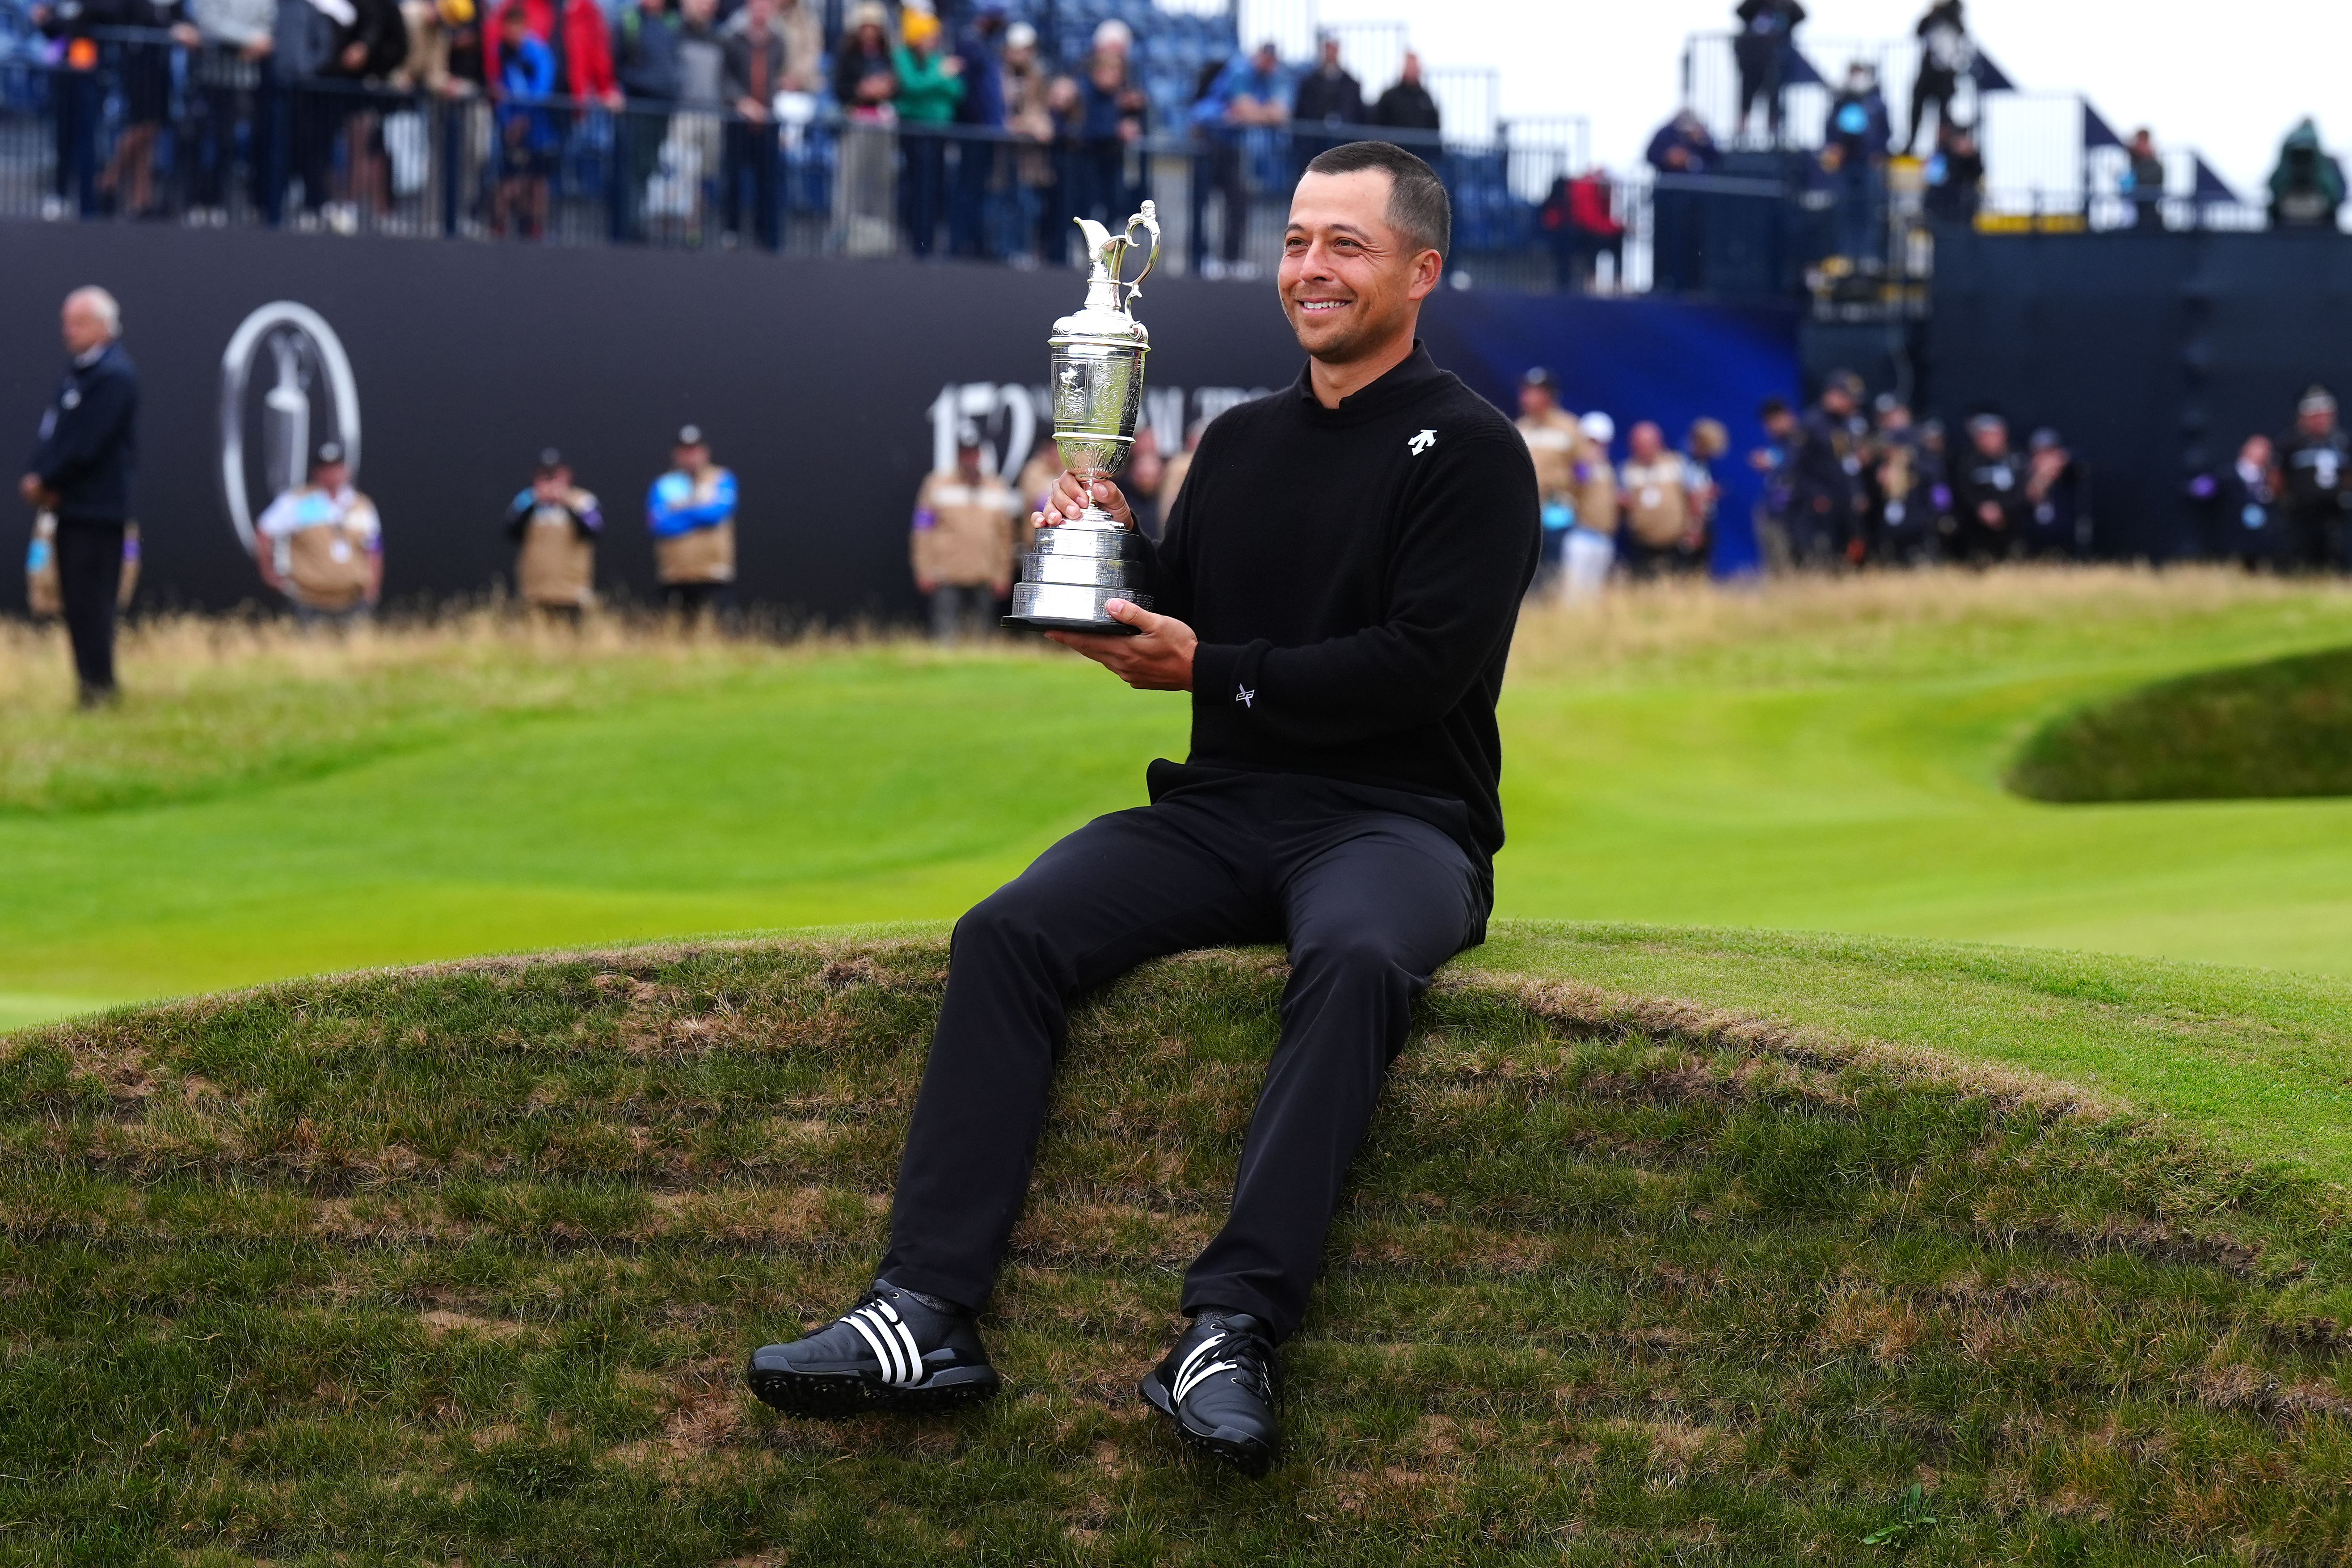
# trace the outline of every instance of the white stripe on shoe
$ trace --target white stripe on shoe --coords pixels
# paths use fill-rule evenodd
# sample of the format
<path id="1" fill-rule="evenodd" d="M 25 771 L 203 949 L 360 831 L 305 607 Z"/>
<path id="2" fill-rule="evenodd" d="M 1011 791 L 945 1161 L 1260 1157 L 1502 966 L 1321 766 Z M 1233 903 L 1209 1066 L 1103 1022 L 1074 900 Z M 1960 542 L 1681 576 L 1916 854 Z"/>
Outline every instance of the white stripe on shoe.
<path id="1" fill-rule="evenodd" d="M 876 1303 L 887 1318 L 903 1352 L 907 1373 L 904 1382 L 909 1385 L 921 1381 L 923 1361 L 918 1344 L 905 1322 L 887 1300 Z"/>
<path id="2" fill-rule="evenodd" d="M 1172 1397 L 1180 1406 L 1193 1389 L 1207 1378 L 1221 1373 L 1237 1370 L 1240 1363 L 1231 1361 L 1203 1364 L 1210 1352 L 1229 1336 L 1218 1331 L 1206 1338 L 1190 1352 L 1180 1365 L 1173 1384 Z"/>
<path id="3" fill-rule="evenodd" d="M 898 1362 L 898 1347 L 889 1331 L 889 1326 L 868 1308 L 862 1308 L 845 1316 L 844 1321 L 859 1333 L 875 1355 L 886 1384 L 901 1385 L 914 1381 L 901 1372 Z"/>

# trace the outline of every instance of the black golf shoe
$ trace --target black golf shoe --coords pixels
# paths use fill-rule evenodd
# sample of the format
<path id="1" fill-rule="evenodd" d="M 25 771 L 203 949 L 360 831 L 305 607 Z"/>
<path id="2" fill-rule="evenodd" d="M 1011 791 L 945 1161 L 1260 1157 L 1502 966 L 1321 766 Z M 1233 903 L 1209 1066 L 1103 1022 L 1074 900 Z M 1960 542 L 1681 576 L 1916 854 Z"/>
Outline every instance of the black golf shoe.
<path id="1" fill-rule="evenodd" d="M 878 1280 L 846 1313 L 821 1331 L 793 1342 L 760 1348 L 750 1359 L 746 1380 L 758 1399 L 788 1415 L 831 1418 L 877 1411 L 913 1413 L 938 1411 L 985 1400 L 1000 1385 L 970 1314 L 945 1301 Z"/>
<path id="2" fill-rule="evenodd" d="M 1264 1476 L 1274 1460 L 1280 1438 L 1271 1403 L 1274 1393 L 1274 1350 L 1264 1322 L 1248 1314 L 1205 1311 L 1197 1317 L 1160 1364 L 1143 1380 L 1139 1391 L 1146 1401 L 1172 1419 L 1182 1440 L 1254 1477 Z"/>

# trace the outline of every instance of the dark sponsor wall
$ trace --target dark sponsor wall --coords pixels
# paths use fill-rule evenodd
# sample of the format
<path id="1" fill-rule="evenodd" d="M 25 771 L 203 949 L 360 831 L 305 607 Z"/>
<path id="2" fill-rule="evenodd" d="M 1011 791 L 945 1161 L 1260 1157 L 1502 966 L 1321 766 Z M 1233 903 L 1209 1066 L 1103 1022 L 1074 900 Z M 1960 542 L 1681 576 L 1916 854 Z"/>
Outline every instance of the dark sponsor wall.
<path id="1" fill-rule="evenodd" d="M 137 493 L 150 600 L 225 609 L 259 595 L 222 497 L 222 359 L 239 325 L 264 304 L 293 300 L 320 314 L 341 342 L 354 374 L 362 434 L 360 481 L 384 516 L 388 596 L 396 600 L 484 592 L 509 564 L 499 521 L 542 446 L 560 446 L 606 507 L 599 583 L 644 599 L 654 592 L 642 501 L 678 425 L 698 422 L 741 480 L 740 580 L 747 600 L 828 621 L 910 616 L 916 606 L 906 566 L 906 522 L 914 490 L 957 418 L 982 422 L 996 454 L 1048 430 L 1022 407 L 1022 391 L 1043 382 L 1051 322 L 1080 303 L 1079 277 L 982 267 L 827 261 L 90 226 L 0 224 L 0 421 L 16 420 L 26 446 L 60 365 L 55 311 L 70 287 L 100 282 L 122 300 L 128 346 L 144 374 L 143 459 Z M 1606 407 L 1621 427 L 1654 416 L 1675 437 L 1699 413 L 1726 418 L 1744 450 L 1759 397 L 1796 387 L 1793 319 L 1777 310 L 1447 292 L 1424 317 L 1432 353 L 1507 409 L 1527 365 L 1546 362 L 1564 376 L 1570 408 Z M 1252 389 L 1287 385 L 1300 364 L 1271 287 L 1152 279 L 1138 308 L 1152 332 L 1153 418 L 1166 435 Z M 1725 563 L 1737 566 L 1746 547 L 1745 500 L 1733 500 Z M 21 574 L 0 574 L 0 608 L 23 607 Z"/>
<path id="2" fill-rule="evenodd" d="M 1948 236 L 1939 242 L 1929 340 L 1935 410 L 1954 426 L 1988 408 L 2008 416 L 2021 444 L 2035 426 L 2054 426 L 2095 473 L 2095 547 L 2102 556 L 2168 560 L 2192 552 L 2199 523 L 2185 496 L 2189 477 L 2228 460 L 2249 433 L 2284 434 L 2300 390 L 2314 379 L 2352 391 L 2352 245 L 2336 235 L 2186 233 L 2159 235 Z"/>

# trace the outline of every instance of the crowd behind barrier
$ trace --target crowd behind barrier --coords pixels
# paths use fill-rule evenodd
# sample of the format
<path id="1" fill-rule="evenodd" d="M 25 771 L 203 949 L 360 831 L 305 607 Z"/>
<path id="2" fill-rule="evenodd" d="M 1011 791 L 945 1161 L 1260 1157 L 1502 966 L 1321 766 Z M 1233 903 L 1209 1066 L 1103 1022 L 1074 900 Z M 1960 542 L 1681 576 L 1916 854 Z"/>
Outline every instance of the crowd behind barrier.
<path id="1" fill-rule="evenodd" d="M 1607 228 L 1641 231 L 1639 188 L 1618 188 L 1582 163 L 1581 123 L 1553 119 L 1450 136 L 1410 54 L 1398 80 L 1369 94 L 1344 71 L 1295 70 L 1270 54 L 1201 53 L 1190 98 L 1171 110 L 1134 59 L 1131 30 L 1105 21 L 1066 68 L 1045 58 L 1036 28 L 984 0 L 953 48 L 928 13 L 857 6 L 828 50 L 808 0 L 648 0 L 609 20 L 593 0 L 567 0 L 560 48 L 546 0 L 514 0 L 478 18 L 467 0 L 408 0 L 399 26 L 368 21 L 392 0 L 326 0 L 352 20 L 339 23 L 314 0 L 66 0 L 0 54 L 0 216 L 278 226 L 299 230 L 779 250 L 805 255 L 957 257 L 1038 266 L 1066 262 L 1080 213 L 1116 222 L 1150 195 L 1172 230 L 1171 269 L 1255 277 L 1276 261 L 1286 193 L 1307 157 L 1340 141 L 1376 136 L 1422 152 L 1446 178 L 1455 201 L 1459 280 L 1541 289 L 1563 279 L 1626 288 L 1625 244 L 1613 241 L 1607 268 L 1570 267 L 1559 202 L 1574 178 L 1595 184 Z"/>

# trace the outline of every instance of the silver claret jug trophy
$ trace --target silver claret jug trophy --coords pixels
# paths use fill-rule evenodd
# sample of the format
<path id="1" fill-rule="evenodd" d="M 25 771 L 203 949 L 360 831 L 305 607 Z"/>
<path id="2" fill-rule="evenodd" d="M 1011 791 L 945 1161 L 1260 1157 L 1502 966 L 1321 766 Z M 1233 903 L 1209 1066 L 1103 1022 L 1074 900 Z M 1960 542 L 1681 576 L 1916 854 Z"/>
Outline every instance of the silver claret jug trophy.
<path id="1" fill-rule="evenodd" d="M 1111 479 L 1125 466 L 1139 416 L 1149 334 L 1130 309 L 1157 258 L 1160 239 L 1154 204 L 1148 200 L 1117 236 L 1091 218 L 1077 218 L 1092 258 L 1087 292 L 1082 310 L 1058 320 L 1050 342 L 1055 441 L 1066 470 L 1087 485 Z M 1013 588 L 1008 624 L 1090 633 L 1128 634 L 1134 630 L 1105 614 L 1105 602 L 1119 597 L 1149 610 L 1152 604 L 1145 576 L 1149 545 L 1090 501 L 1079 518 L 1037 530 L 1032 548 L 1021 557 L 1022 579 Z M 1150 240 L 1144 266 L 1131 282 L 1119 276 L 1127 253 L 1139 245 L 1139 229 Z"/>

